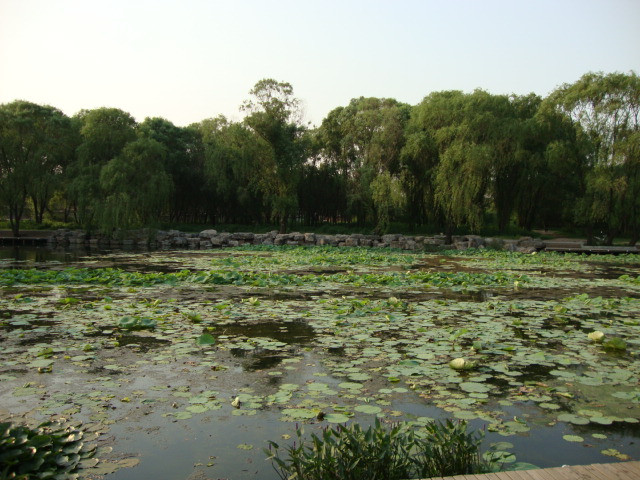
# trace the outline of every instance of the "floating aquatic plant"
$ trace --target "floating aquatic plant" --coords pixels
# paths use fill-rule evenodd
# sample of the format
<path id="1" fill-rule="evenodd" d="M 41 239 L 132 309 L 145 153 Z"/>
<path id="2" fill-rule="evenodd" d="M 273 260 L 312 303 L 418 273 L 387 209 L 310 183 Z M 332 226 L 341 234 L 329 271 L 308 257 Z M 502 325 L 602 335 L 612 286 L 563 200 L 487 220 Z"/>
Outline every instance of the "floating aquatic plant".
<path id="1" fill-rule="evenodd" d="M 449 365 L 452 369 L 457 370 L 470 370 L 474 368 L 475 368 L 475 363 L 467 360 L 464 358 L 455 358 L 449 362 Z"/>
<path id="2" fill-rule="evenodd" d="M 588 338 L 592 341 L 598 343 L 602 343 L 603 340 L 605 336 L 603 332 L 601 331 L 596 330 L 596 331 L 591 332 L 588 334 Z"/>
<path id="3" fill-rule="evenodd" d="M 158 323 L 153 319 L 148 317 L 128 316 L 124 316 L 118 321 L 117 326 L 122 329 L 127 330 L 133 330 L 154 329 Z"/>
<path id="4" fill-rule="evenodd" d="M 603 342 L 603 347 L 608 350 L 618 351 L 622 351 L 626 350 L 627 346 L 626 342 L 620 338 L 616 337 L 612 337 Z"/>
<path id="5" fill-rule="evenodd" d="M 84 466 L 93 466 L 97 461 L 91 459 L 95 451 L 95 445 L 84 444 L 82 431 L 74 427 L 66 425 L 62 422 L 53 422 L 49 421 L 41 424 L 35 428 L 31 428 L 24 426 L 15 426 L 10 423 L 0 423 L 0 478 L 5 479 L 27 480 L 31 478 L 72 480 L 78 478 L 78 471 Z"/>

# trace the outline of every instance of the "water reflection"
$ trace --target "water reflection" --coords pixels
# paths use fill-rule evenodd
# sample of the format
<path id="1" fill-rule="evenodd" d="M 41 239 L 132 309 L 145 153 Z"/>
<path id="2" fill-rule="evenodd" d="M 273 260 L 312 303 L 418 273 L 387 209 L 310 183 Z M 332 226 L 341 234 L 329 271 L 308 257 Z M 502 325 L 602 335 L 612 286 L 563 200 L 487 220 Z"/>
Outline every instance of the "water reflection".
<path id="1" fill-rule="evenodd" d="M 33 264 L 52 261 L 57 262 L 68 263 L 80 261 L 84 257 L 104 253 L 83 248 L 71 249 L 55 249 L 44 247 L 38 247 L 6 246 L 0 248 L 0 261 L 3 267 L 20 266 L 21 263 Z"/>

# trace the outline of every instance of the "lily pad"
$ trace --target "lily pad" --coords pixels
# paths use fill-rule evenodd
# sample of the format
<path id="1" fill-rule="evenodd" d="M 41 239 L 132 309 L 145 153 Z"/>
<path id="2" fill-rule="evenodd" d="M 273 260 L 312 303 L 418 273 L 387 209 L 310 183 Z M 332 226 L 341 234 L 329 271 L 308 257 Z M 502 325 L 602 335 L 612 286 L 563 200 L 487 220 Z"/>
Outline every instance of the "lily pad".
<path id="1" fill-rule="evenodd" d="M 381 412 L 382 410 L 380 407 L 372 405 L 358 405 L 353 409 L 356 411 L 361 413 L 370 414 L 377 414 Z"/>
<path id="2" fill-rule="evenodd" d="M 484 384 L 473 382 L 463 382 L 458 386 L 464 391 L 470 393 L 485 393 L 490 391 L 491 389 L 490 387 Z"/>
<path id="3" fill-rule="evenodd" d="M 323 419 L 330 423 L 335 423 L 339 424 L 348 422 L 350 419 L 350 417 L 344 414 L 338 413 L 334 413 L 330 414 L 327 414 Z"/>
<path id="4" fill-rule="evenodd" d="M 216 343 L 216 341 L 212 334 L 204 333 L 197 338 L 196 343 L 199 345 L 212 345 Z"/>

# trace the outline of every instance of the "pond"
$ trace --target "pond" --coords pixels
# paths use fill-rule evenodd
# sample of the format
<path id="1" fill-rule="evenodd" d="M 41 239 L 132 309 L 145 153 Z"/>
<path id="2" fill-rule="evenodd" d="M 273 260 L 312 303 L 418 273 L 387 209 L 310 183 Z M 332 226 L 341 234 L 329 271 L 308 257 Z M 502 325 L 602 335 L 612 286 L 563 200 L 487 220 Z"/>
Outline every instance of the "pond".
<path id="1" fill-rule="evenodd" d="M 419 426 L 434 419 L 458 418 L 486 432 L 485 445 L 497 442 L 516 457 L 508 459 L 541 467 L 638 459 L 640 436 L 640 258 L 636 256 L 584 256 L 543 253 L 532 255 L 487 251 L 431 254 L 359 248 L 243 247 L 215 251 L 38 253 L 0 253 L 0 418 L 30 425 L 54 416 L 69 418 L 96 436 L 98 465 L 85 471 L 87 478 L 132 479 L 278 479 L 263 451 L 269 439 L 284 445 L 292 441 L 298 424 L 308 433 L 346 422 L 372 423 L 377 416 L 385 422 L 410 421 Z M 464 369 L 452 369 L 451 360 L 464 358 Z M 598 331 L 605 335 L 597 342 L 592 334 Z"/>

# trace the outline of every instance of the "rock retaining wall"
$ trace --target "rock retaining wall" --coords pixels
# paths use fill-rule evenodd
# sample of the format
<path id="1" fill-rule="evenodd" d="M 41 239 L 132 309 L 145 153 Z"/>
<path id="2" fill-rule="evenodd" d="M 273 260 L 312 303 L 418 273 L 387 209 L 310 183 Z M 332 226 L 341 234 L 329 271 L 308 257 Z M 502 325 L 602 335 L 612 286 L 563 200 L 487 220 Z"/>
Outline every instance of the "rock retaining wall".
<path id="1" fill-rule="evenodd" d="M 120 232 L 111 236 L 100 234 L 89 234 L 76 230 L 56 230 L 49 239 L 49 245 L 57 247 L 127 248 L 176 249 L 206 249 L 232 247 L 243 245 L 287 245 L 300 246 L 327 245 L 341 247 L 354 247 L 359 246 L 379 248 L 387 247 L 405 250 L 422 250 L 484 248 L 503 249 L 531 253 L 545 248 L 545 243 L 531 237 L 523 237 L 517 240 L 506 240 L 494 238 L 486 238 L 474 235 L 452 236 L 453 244 L 447 244 L 445 235 L 427 236 L 409 236 L 398 234 L 379 235 L 345 234 L 330 235 L 294 232 L 280 235 L 277 231 L 261 234 L 245 232 L 230 233 L 217 231 L 212 229 L 202 231 L 198 233 L 187 233 L 175 230 L 159 231 L 143 229 L 135 231 Z"/>

